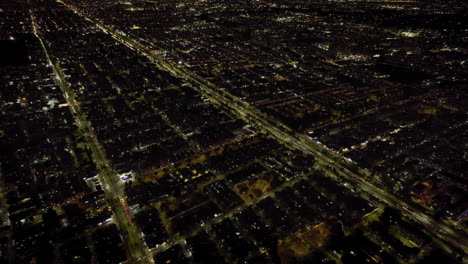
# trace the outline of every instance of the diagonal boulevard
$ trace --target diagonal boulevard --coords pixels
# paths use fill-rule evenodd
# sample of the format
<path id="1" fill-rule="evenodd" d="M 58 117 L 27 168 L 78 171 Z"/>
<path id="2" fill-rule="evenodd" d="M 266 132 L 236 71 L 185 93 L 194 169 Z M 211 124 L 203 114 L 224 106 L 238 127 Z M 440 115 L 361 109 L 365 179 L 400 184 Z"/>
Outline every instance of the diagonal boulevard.
<path id="1" fill-rule="evenodd" d="M 216 86 L 177 64 L 166 59 L 152 51 L 154 47 L 148 47 L 120 32 L 86 15 L 75 7 L 69 4 L 59 0 L 59 2 L 80 16 L 89 21 L 118 41 L 152 61 L 158 68 L 186 81 L 194 89 L 201 93 L 219 108 L 235 115 L 273 137 L 278 141 L 289 147 L 313 156 L 320 167 L 324 168 L 328 172 L 326 175 L 340 182 L 347 181 L 358 190 L 377 198 L 380 203 L 399 209 L 406 216 L 425 227 L 428 232 L 441 239 L 468 252 L 468 240 L 465 234 L 461 234 L 448 225 L 433 219 L 415 207 L 384 191 L 362 177 L 365 173 L 360 169 L 350 169 L 349 163 L 340 156 L 317 142 L 305 134 L 294 131 L 283 123 L 264 113 L 255 107 L 233 95 L 225 91 L 219 90 Z"/>

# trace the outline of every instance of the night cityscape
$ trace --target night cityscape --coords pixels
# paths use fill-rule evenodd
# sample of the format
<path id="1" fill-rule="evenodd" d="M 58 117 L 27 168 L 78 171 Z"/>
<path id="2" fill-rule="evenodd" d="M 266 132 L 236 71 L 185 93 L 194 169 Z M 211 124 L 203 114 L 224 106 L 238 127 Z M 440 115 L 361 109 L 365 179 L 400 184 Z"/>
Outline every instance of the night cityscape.
<path id="1" fill-rule="evenodd" d="M 0 10 L 0 264 L 213 264 L 287 264 L 291 263 L 334 264 L 468 264 L 468 36 L 468 1 L 460 0 L 2 0 Z"/>

